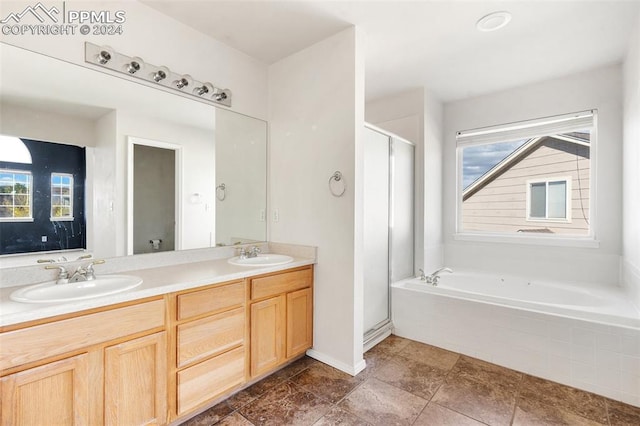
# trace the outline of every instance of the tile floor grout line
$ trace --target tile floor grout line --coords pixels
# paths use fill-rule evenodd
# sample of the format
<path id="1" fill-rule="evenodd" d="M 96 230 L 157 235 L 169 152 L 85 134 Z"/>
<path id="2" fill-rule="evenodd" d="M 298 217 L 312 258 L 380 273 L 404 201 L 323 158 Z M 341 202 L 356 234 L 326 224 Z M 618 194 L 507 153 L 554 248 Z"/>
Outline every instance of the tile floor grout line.
<path id="1" fill-rule="evenodd" d="M 299 367 L 305 366 L 301 370 L 289 375 L 295 368 L 278 378 L 263 384 L 262 386 L 256 386 L 258 384 L 272 376 L 268 376 L 245 389 L 250 390 L 252 386 L 255 386 L 254 393 L 258 389 L 267 389 L 255 395 L 247 402 L 233 409 L 227 400 L 219 402 L 227 404 L 216 410 L 221 414 L 228 409 L 232 411 L 220 419 L 215 423 L 218 424 L 228 419 L 234 420 L 241 419 L 245 419 L 248 425 L 259 426 L 261 422 L 255 423 L 247 418 L 241 411 L 251 404 L 257 404 L 256 401 L 275 389 L 288 383 L 297 391 L 307 393 L 326 405 L 317 419 L 308 419 L 314 424 L 321 421 L 332 412 L 339 416 L 341 411 L 343 416 L 347 416 L 341 420 L 349 422 L 348 418 L 370 424 L 369 421 L 362 418 L 357 414 L 349 410 L 344 403 L 351 395 L 359 390 L 368 383 L 373 384 L 373 380 L 378 381 L 397 390 L 402 391 L 426 401 L 425 405 L 419 412 L 415 418 L 408 424 L 415 425 L 418 420 L 430 406 L 445 410 L 483 425 L 487 424 L 485 421 L 479 420 L 464 412 L 461 412 L 446 405 L 442 405 L 434 400 L 436 395 L 440 392 L 444 392 L 443 387 L 450 381 L 455 381 L 458 377 L 463 378 L 467 377 L 474 382 L 479 381 L 486 382 L 480 378 L 486 377 L 492 387 L 495 386 L 506 391 L 510 388 L 509 384 L 513 385 L 511 392 L 513 399 L 513 403 L 509 423 L 504 423 L 513 426 L 515 423 L 515 417 L 520 406 L 529 399 L 535 399 L 534 394 L 530 398 L 526 398 L 528 386 L 527 378 L 530 377 L 541 381 L 542 384 L 549 383 L 561 387 L 563 392 L 567 389 L 582 392 L 581 390 L 569 386 L 505 367 L 501 367 L 500 370 L 489 369 L 485 371 L 485 368 L 480 365 L 470 369 L 463 364 L 465 359 L 473 364 L 477 361 L 493 366 L 500 367 L 496 364 L 473 357 L 462 354 L 419 342 L 415 343 L 444 350 L 458 356 L 450 368 L 431 367 L 438 369 L 443 373 L 441 381 L 435 387 L 433 391 L 428 393 L 428 399 L 421 395 L 417 395 L 413 391 L 420 392 L 423 387 L 419 387 L 412 386 L 409 382 L 408 388 L 414 390 L 410 391 L 402 388 L 404 384 L 401 379 L 394 384 L 388 382 L 376 376 L 393 363 L 403 364 L 403 351 L 408 350 L 408 354 L 416 355 L 415 348 L 407 349 L 412 341 L 409 339 L 405 339 L 410 343 L 406 343 L 396 338 L 391 341 L 370 355 L 371 367 L 358 379 L 358 375 L 345 379 L 344 382 L 337 381 L 336 386 L 339 392 L 329 392 L 329 399 L 334 395 L 340 395 L 342 386 L 345 382 L 350 386 L 354 384 L 352 388 L 345 393 L 340 399 L 337 399 L 335 403 L 325 397 L 314 392 L 309 388 L 304 385 L 294 382 L 295 378 L 314 367 L 316 363 L 325 365 L 316 360 L 310 358 L 302 361 Z M 614 426 L 619 419 L 618 416 L 621 409 L 606 397 L 588 392 L 587 394 L 600 399 L 604 404 L 604 412 L 600 411 L 600 419 L 604 420 L 601 426 Z M 591 421 L 591 417 L 597 414 L 592 412 L 598 407 L 589 408 L 588 412 L 583 412 L 586 407 L 582 407 L 589 401 L 582 401 L 580 407 L 574 405 L 574 403 L 564 404 L 559 399 L 557 403 L 553 403 L 551 408 L 556 407 L 560 410 L 574 416 L 578 416 L 574 420 L 584 419 L 586 421 Z M 640 412 L 630 411 L 629 418 L 636 419 Z M 326 376 L 321 373 L 316 379 L 320 380 L 319 384 L 322 385 L 324 376 L 329 377 L 333 377 L 333 375 Z M 279 418 L 273 417 L 268 421 L 283 422 L 284 418 Z M 626 416 L 626 404 L 622 403 L 620 407 L 625 408 L 621 415 Z M 341 418 L 333 416 L 327 417 L 324 421 L 331 423 L 331 418 Z M 379 421 L 379 417 L 372 417 L 374 426 Z M 426 355 L 418 357 L 420 360 L 431 359 Z M 530 413 L 536 417 L 539 410 L 534 410 Z M 216 411 L 213 411 L 211 420 L 217 417 Z M 387 374 L 382 375 L 392 381 L 394 379 Z M 515 377 L 510 373 L 518 373 L 517 380 L 513 380 Z M 307 385 L 312 386 L 313 383 L 305 379 L 300 381 L 308 381 Z M 322 386 L 315 391 L 323 391 Z M 526 421 L 529 415 L 522 418 Z M 357 378 L 352 382 L 350 382 L 351 378 Z M 464 407 L 454 405 L 459 409 Z M 630 424 L 636 424 L 633 419 Z M 296 407 L 292 406 L 291 409 L 296 410 Z M 431 384 L 437 383 L 434 379 Z M 561 421 L 559 416 L 556 421 Z M 564 393 L 558 393 L 559 397 Z M 411 419 L 405 417 L 405 421 Z M 592 420 L 598 423 L 600 420 Z M 336 368 L 328 366 L 333 370 Z M 317 375 L 316 370 L 313 375 Z M 430 419 L 430 414 L 426 416 Z M 540 421 L 544 417 L 539 417 Z M 247 397 L 250 393 L 251 392 L 247 392 Z M 612 416 L 616 415 L 615 420 Z M 569 416 L 567 419 L 574 418 Z M 200 420 L 204 423 L 205 419 Z M 297 410 L 302 409 L 299 406 Z M 541 410 L 539 414 L 544 413 Z M 423 374 L 431 374 L 427 372 Z M 425 365 L 432 365 L 427 363 Z M 346 406 L 339 406 L 342 404 Z"/>
<path id="2" fill-rule="evenodd" d="M 510 420 L 509 425 L 512 426 L 515 420 L 515 416 L 518 406 L 518 402 L 520 398 L 520 394 L 522 389 L 524 385 L 523 383 L 525 379 L 525 374 L 521 373 L 522 375 L 519 382 L 517 387 L 517 391 L 515 396 L 514 405 L 512 411 L 511 419 Z"/>

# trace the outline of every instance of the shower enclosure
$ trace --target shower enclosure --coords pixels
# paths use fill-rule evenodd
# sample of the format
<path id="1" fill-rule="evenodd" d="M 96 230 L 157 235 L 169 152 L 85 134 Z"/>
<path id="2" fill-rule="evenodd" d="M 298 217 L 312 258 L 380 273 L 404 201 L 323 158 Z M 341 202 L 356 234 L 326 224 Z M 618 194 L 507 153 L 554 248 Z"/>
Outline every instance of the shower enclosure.
<path id="1" fill-rule="evenodd" d="M 364 298 L 364 342 L 365 348 L 375 343 L 391 329 L 390 283 L 413 276 L 414 272 L 414 145 L 410 142 L 367 123 L 365 127 L 364 169 Z"/>

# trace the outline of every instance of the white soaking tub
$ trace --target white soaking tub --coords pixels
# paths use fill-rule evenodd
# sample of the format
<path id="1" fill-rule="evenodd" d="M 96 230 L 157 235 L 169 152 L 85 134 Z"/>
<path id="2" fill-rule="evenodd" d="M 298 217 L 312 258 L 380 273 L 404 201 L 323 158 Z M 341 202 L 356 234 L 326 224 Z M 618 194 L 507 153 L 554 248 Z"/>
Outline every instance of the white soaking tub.
<path id="1" fill-rule="evenodd" d="M 442 273 L 438 285 L 433 286 L 418 279 L 407 279 L 392 284 L 392 318 L 395 334 L 478 358 L 530 374 L 600 394 L 640 407 L 640 312 L 628 299 L 623 289 L 616 286 L 598 286 L 591 284 L 554 282 L 465 271 L 456 271 L 452 274 Z"/>

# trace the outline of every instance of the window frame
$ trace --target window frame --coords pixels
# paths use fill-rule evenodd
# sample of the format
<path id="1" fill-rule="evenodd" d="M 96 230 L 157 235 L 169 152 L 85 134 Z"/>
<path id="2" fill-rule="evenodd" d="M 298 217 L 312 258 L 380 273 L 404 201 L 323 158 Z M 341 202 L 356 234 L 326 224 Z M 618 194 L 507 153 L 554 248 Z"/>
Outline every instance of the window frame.
<path id="1" fill-rule="evenodd" d="M 7 173 L 27 175 L 28 177 L 28 186 L 29 190 L 27 194 L 29 199 L 28 203 L 29 211 L 29 217 L 0 217 L 0 222 L 34 222 L 33 199 L 33 175 L 30 170 L 10 169 L 0 168 L 0 173 Z M 14 209 L 16 207 L 14 198 L 14 204 L 11 205 Z M 14 188 L 15 186 L 15 177 L 14 179 Z M 16 194 L 12 193 L 14 196 Z"/>
<path id="2" fill-rule="evenodd" d="M 599 248 L 600 244 L 597 238 L 597 211 L 596 206 L 597 194 L 598 118 L 597 108 L 578 112 L 535 119 L 502 124 L 456 132 L 455 161 L 456 178 L 455 197 L 455 228 L 452 236 L 454 241 L 465 241 L 549 246 L 568 247 Z M 589 214 L 589 232 L 584 235 L 554 234 L 513 233 L 490 231 L 467 231 L 463 230 L 463 149 L 468 146 L 489 144 L 508 141 L 524 137 L 532 138 L 567 132 L 577 128 L 590 129 L 589 155 L 590 163 L 589 177 L 590 181 Z M 561 219 L 544 220 L 548 223 L 567 223 Z M 529 217 L 529 190 L 527 187 L 527 209 L 526 216 Z M 567 215 L 571 214 L 571 205 L 569 201 Z M 536 132 L 536 129 L 544 129 L 544 132 Z M 567 189 L 568 198 L 572 193 Z M 589 121 L 588 125 L 583 125 L 585 121 Z M 562 128 L 568 122 L 567 129 Z"/>
<path id="3" fill-rule="evenodd" d="M 56 172 L 52 172 L 50 176 L 50 219 L 52 222 L 65 221 L 74 221 L 74 178 L 73 174 L 67 173 Z M 56 186 L 62 188 L 69 187 L 69 195 L 56 194 L 55 196 L 68 197 L 70 202 L 69 207 L 70 214 L 63 216 L 54 216 L 53 211 L 55 207 L 68 207 L 64 205 L 54 205 L 53 202 L 54 192 L 53 194 L 54 186 L 53 180 L 54 176 L 62 178 L 70 178 L 70 185 L 61 184 Z"/>
<path id="4" fill-rule="evenodd" d="M 562 176 L 560 177 L 555 177 L 539 179 L 531 179 L 526 181 L 526 221 L 530 222 L 547 223 L 572 223 L 572 180 L 570 176 Z M 565 218 L 550 218 L 548 213 L 549 207 L 549 199 L 548 195 L 549 189 L 549 182 L 565 182 L 565 188 L 566 192 L 565 197 Z M 531 216 L 531 186 L 536 183 L 545 183 L 545 192 L 546 196 L 545 201 L 545 217 L 537 217 Z"/>

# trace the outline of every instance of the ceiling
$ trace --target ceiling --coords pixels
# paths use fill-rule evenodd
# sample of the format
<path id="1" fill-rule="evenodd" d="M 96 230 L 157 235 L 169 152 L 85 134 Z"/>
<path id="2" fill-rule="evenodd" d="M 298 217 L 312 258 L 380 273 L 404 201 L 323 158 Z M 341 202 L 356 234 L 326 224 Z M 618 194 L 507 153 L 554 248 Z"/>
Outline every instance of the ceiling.
<path id="1" fill-rule="evenodd" d="M 352 25 L 362 28 L 366 35 L 366 87 L 367 101 L 421 87 L 429 89 L 445 102 L 466 98 L 570 74 L 622 61 L 640 10 L 640 0 L 581 0 L 530 1 L 523 0 L 494 2 L 477 0 L 370 1 L 289 1 L 147 0 L 145 4 L 268 64 L 274 63 L 283 58 Z M 496 32 L 479 32 L 475 26 L 476 21 L 489 12 L 508 10 L 513 16 L 510 25 Z"/>

